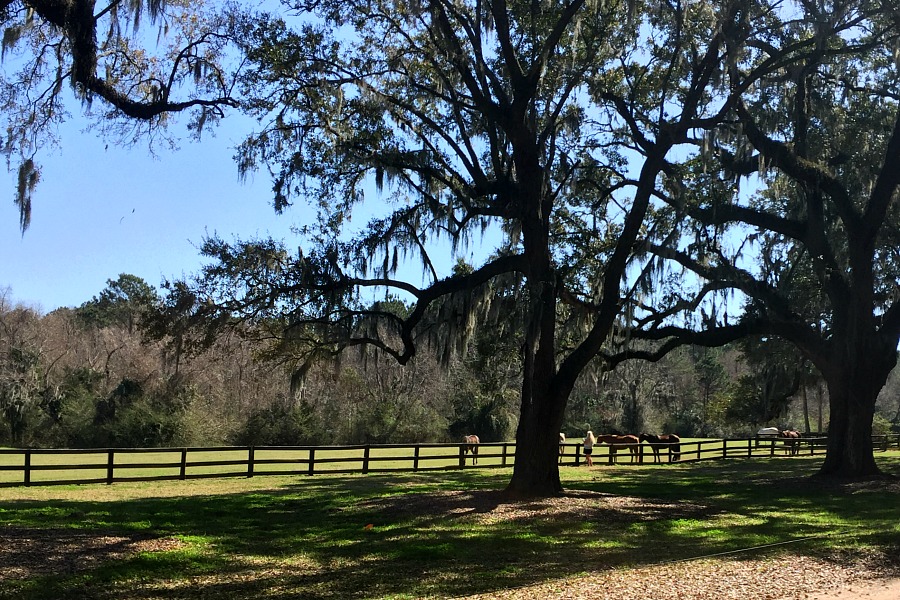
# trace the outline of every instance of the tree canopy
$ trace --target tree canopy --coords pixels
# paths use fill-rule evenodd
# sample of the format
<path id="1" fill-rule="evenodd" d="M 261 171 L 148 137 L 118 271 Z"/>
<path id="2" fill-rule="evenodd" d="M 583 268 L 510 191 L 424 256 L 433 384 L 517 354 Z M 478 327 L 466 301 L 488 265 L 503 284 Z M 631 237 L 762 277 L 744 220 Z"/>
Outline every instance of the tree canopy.
<path id="1" fill-rule="evenodd" d="M 191 113 L 189 127 L 198 137 L 206 125 L 223 117 L 225 108 L 238 106 L 233 93 L 234 75 L 222 65 L 228 39 L 225 35 L 227 20 L 206 8 L 202 0 L 112 0 L 98 6 L 97 0 L 1 0 L 0 5 L 0 25 L 3 29 L 2 56 L 4 67 L 0 73 L 0 104 L 5 133 L 2 154 L 18 169 L 18 186 L 15 199 L 20 215 L 20 226 L 23 232 L 30 224 L 32 196 L 40 178 L 39 151 L 56 142 L 56 127 L 70 116 L 68 107 L 73 99 L 81 104 L 84 111 L 94 115 L 95 126 L 124 143 L 165 137 L 164 127 L 177 113 Z"/>
<path id="2" fill-rule="evenodd" d="M 666 198 L 679 219 L 680 245 L 653 245 L 654 253 L 697 277 L 703 285 L 665 288 L 669 301 L 657 304 L 646 319 L 643 337 L 668 340 L 668 346 L 685 342 L 717 344 L 746 335 L 777 336 L 793 344 L 823 375 L 828 385 L 832 418 L 824 473 L 861 477 L 878 473 L 871 449 L 872 419 L 875 401 L 897 359 L 900 325 L 898 297 L 898 187 L 900 183 L 900 61 L 900 15 L 893 4 L 860 0 L 800 3 L 794 11 L 770 13 L 767 35 L 753 41 L 754 61 L 732 65 L 727 74 L 734 87 L 750 76 L 756 78 L 737 101 L 728 121 L 709 133 L 707 152 L 683 175 L 684 187 Z M 673 324 L 671 316 L 687 308 L 705 307 L 707 317 L 686 328 Z M 744 301 L 737 323 L 721 309 L 736 291 Z M 780 60 L 785 65 L 758 78 L 755 73 L 758 64 Z M 752 176 L 750 193 L 741 190 L 738 182 Z"/>
<path id="3" fill-rule="evenodd" d="M 22 49 L 20 71 L 3 77 L 10 131 L 6 154 L 21 159 L 18 205 L 26 228 L 37 171 L 32 153 L 64 116 L 61 87 L 66 80 L 85 107 L 98 97 L 110 111 L 102 121 L 131 136 L 157 133 L 169 114 L 192 110 L 194 132 L 236 104 L 259 120 L 259 128 L 236 150 L 239 172 L 270 171 L 276 211 L 301 201 L 311 209 L 296 252 L 282 241 L 206 239 L 201 251 L 212 260 L 193 283 L 173 283 L 169 306 L 179 325 L 175 355 L 181 357 L 187 325 L 204 316 L 217 324 L 241 323 L 277 336 L 296 359 L 298 377 L 312 359 L 370 345 L 405 365 L 425 343 L 460 350 L 480 327 L 491 327 L 520 352 L 522 369 L 516 464 L 509 491 L 516 494 L 554 494 L 560 490 L 556 450 L 564 409 L 580 375 L 614 342 L 640 337 L 665 341 L 656 351 L 630 351 L 608 360 L 659 356 L 683 343 L 719 345 L 749 334 L 780 336 L 796 344 L 828 379 L 834 424 L 825 471 L 862 474 L 878 471 L 863 438 L 871 432 L 872 402 L 896 361 L 900 308 L 896 308 L 896 191 L 900 175 L 900 124 L 897 120 L 897 12 L 889 0 L 718 0 L 707 2 L 616 0 L 328 0 L 284 1 L 278 11 L 256 13 L 235 5 L 219 15 L 194 2 L 113 3 L 100 9 L 88 0 L 0 3 L 7 29 L 3 49 Z M 152 18 L 168 36 L 157 57 L 146 54 L 139 16 Z M 450 271 L 441 267 L 435 253 L 460 256 L 471 251 L 473 264 Z M 404 304 L 374 302 L 386 290 Z M 751 193 L 737 184 L 752 175 Z"/>
<path id="4" fill-rule="evenodd" d="M 656 220 L 655 198 L 668 182 L 675 147 L 685 156 L 696 152 L 696 132 L 708 129 L 725 117 L 732 101 L 723 76 L 723 58 L 758 16 L 752 2 L 727 2 L 719 12 L 704 4 L 590 2 L 579 0 L 564 3 L 508 2 L 311 2 L 313 16 L 295 26 L 277 15 L 243 15 L 237 37 L 248 60 L 242 92 L 264 126 L 240 147 L 239 164 L 246 171 L 265 165 L 273 172 L 276 209 L 302 198 L 318 211 L 316 221 L 306 229 L 308 245 L 296 255 L 272 240 L 231 243 L 210 238 L 202 250 L 215 261 L 202 276 L 198 291 L 229 314 L 283 319 L 287 330 L 321 332 L 304 339 L 319 351 L 372 343 L 404 363 L 428 340 L 450 343 L 470 335 L 476 323 L 492 323 L 498 299 L 512 293 L 520 318 L 508 333 L 522 350 L 523 369 L 516 467 L 508 491 L 525 495 L 560 491 L 555 448 L 566 402 L 578 378 L 608 340 L 635 288 L 622 286 L 631 270 L 643 268 L 633 253 L 640 238 L 663 240 L 670 223 Z M 432 256 L 434 240 L 445 240 L 451 249 L 465 249 L 481 240 L 496 240 L 493 252 L 467 272 L 439 273 Z M 369 309 L 366 289 L 389 288 L 409 298 L 413 309 L 405 316 Z M 359 235 L 347 237 L 345 229 L 354 209 L 371 204 L 377 189 L 393 211 L 372 219 Z M 403 259 L 418 262 L 425 273 L 422 285 L 397 275 Z"/>

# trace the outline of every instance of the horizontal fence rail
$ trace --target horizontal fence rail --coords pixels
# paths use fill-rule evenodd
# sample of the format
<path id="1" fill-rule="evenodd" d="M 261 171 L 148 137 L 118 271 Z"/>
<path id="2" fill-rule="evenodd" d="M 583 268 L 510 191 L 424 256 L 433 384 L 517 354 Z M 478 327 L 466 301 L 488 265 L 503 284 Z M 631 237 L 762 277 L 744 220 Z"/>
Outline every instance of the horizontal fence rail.
<path id="1" fill-rule="evenodd" d="M 119 449 L 0 449 L 0 487 L 65 485 L 226 477 L 248 477 L 272 475 L 361 474 L 385 472 L 414 472 L 436 470 L 509 467 L 515 464 L 515 442 L 479 443 L 477 457 L 465 452 L 465 444 L 401 444 L 334 446 L 218 447 Z M 657 454 L 648 444 L 612 447 L 606 444 L 594 445 L 592 457 L 596 464 L 615 464 L 686 463 L 722 459 L 823 455 L 827 444 L 826 437 L 807 437 L 791 440 L 755 437 L 733 439 L 686 441 L 676 446 L 661 446 Z M 581 443 L 560 444 L 560 465 L 575 466 L 585 463 Z M 872 436 L 876 450 L 900 449 L 900 433 L 886 436 Z"/>

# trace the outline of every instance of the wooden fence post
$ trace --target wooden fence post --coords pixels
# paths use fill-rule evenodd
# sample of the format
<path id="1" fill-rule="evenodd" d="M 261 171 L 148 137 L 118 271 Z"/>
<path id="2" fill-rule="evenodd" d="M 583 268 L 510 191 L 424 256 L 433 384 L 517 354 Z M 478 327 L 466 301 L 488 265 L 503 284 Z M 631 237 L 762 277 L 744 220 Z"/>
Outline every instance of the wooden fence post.
<path id="1" fill-rule="evenodd" d="M 789 449 L 792 442 L 801 446 L 795 448 L 802 454 L 802 444 L 807 444 L 810 457 L 822 454 L 826 448 L 826 438 L 815 437 L 807 437 L 796 440 L 789 440 L 769 438 L 724 439 L 705 442 L 687 442 L 680 445 L 683 451 L 676 451 L 673 444 L 667 450 L 670 462 L 684 458 L 693 453 L 698 461 L 703 460 L 704 452 L 710 454 L 708 458 L 715 459 L 716 449 L 721 441 L 722 458 L 743 457 L 745 448 L 742 443 L 746 442 L 746 456 L 750 458 L 765 457 L 765 444 L 769 444 L 769 456 L 778 456 L 778 448 Z M 24 476 L 19 485 L 30 486 L 43 485 L 43 479 L 34 482 L 34 472 L 44 468 L 39 459 L 36 467 L 34 456 L 41 454 L 40 450 L 22 448 L 12 452 L 23 456 L 22 472 Z M 188 456 L 192 449 L 188 447 L 168 448 L 163 451 L 180 456 L 180 462 L 166 463 L 169 469 L 179 468 L 179 472 L 164 476 L 158 479 L 187 479 Z M 325 458 L 325 462 L 343 462 L 356 463 L 355 451 L 363 450 L 361 474 L 370 473 L 373 460 L 386 460 L 381 456 L 373 458 L 371 455 L 372 445 L 352 447 L 354 452 L 345 457 L 337 459 Z M 294 453 L 283 461 L 277 458 L 270 460 L 268 455 L 264 456 L 265 460 L 261 460 L 261 464 L 272 463 L 290 463 L 298 466 L 297 452 L 308 451 L 308 473 L 312 476 L 315 472 L 316 447 L 297 447 L 290 450 Z M 119 450 L 128 451 L 121 449 L 106 448 L 89 451 L 93 455 L 107 454 L 106 477 L 98 480 L 109 485 L 118 481 L 115 477 L 116 454 Z M 497 442 L 493 447 L 502 447 L 500 464 L 494 463 L 486 466 L 498 466 L 507 467 L 515 460 L 516 443 Z M 409 444 L 405 449 L 413 448 L 412 465 L 401 469 L 407 471 L 420 471 L 429 467 L 423 467 L 423 461 L 433 457 L 423 455 L 423 446 Z M 900 447 L 900 434 L 892 434 L 884 436 L 872 436 L 875 447 Z M 582 444 L 572 444 L 574 458 L 570 459 L 568 454 L 564 454 L 561 464 L 578 466 L 582 464 Z M 248 450 L 246 477 L 255 477 L 255 446 L 244 447 Z M 614 447 L 603 445 L 607 451 L 607 461 L 613 465 L 621 463 L 617 456 L 619 448 L 629 448 L 626 446 Z M 452 450 L 453 445 L 459 449 L 459 467 L 466 468 L 467 455 L 462 444 L 440 445 L 446 450 Z M 126 456 L 121 467 L 129 471 L 150 467 L 152 465 L 133 463 Z M 646 464 L 649 453 L 642 443 L 637 450 L 639 464 Z M 231 456 L 242 450 L 238 447 L 227 448 Z M 96 472 L 103 468 L 103 463 L 89 465 Z M 689 450 L 686 446 L 692 443 L 696 445 L 695 451 Z M 598 451 L 595 457 L 602 462 L 602 452 Z M 266 475 L 276 472 L 264 470 L 259 474 Z M 440 453 L 446 460 L 452 455 Z M 49 483 L 67 483 L 67 481 L 54 481 Z M 706 451 L 703 444 L 708 444 L 710 449 Z M 240 460 L 228 461 L 239 464 Z M 393 443 L 390 447 L 399 447 Z M 122 480 L 131 480 L 128 476 Z M 446 464 L 445 468 L 453 468 Z M 360 473 L 353 468 L 353 472 Z"/>
<path id="2" fill-rule="evenodd" d="M 107 475 L 107 485 L 112 485 L 114 478 L 114 449 L 108 449 Z"/>
<path id="3" fill-rule="evenodd" d="M 24 456 L 24 486 L 31 486 L 31 450 L 26 448 Z"/>

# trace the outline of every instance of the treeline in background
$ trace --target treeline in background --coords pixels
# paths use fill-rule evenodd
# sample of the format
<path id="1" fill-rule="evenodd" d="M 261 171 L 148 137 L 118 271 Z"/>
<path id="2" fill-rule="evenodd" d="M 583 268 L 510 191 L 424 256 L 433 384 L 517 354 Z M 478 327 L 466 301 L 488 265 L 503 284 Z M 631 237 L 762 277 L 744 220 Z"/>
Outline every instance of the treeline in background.
<path id="1" fill-rule="evenodd" d="M 56 309 L 48 314 L 16 303 L 10 290 L 0 290 L 0 445 L 19 447 L 155 447 L 229 445 L 295 445 L 434 442 L 457 441 L 464 434 L 477 433 L 484 442 L 514 439 L 521 379 L 521 352 L 515 339 L 499 339 L 489 330 L 476 332 L 470 343 L 452 358 L 439 349 L 422 351 L 404 367 L 366 347 L 301 368 L 284 339 L 221 332 L 202 344 L 179 331 L 176 295 L 161 298 L 157 290 L 136 276 L 123 274 L 81 307 Z M 763 424 L 814 432 L 828 431 L 828 403 L 824 384 L 794 350 L 776 340 L 756 339 L 717 349 L 684 347 L 658 362 L 628 361 L 607 372 L 599 361 L 583 375 L 568 405 L 563 431 L 573 439 L 589 428 L 597 432 L 673 432 L 686 437 L 748 436 Z M 895 374 L 879 398 L 874 434 L 897 431 L 900 420 L 900 382 Z"/>

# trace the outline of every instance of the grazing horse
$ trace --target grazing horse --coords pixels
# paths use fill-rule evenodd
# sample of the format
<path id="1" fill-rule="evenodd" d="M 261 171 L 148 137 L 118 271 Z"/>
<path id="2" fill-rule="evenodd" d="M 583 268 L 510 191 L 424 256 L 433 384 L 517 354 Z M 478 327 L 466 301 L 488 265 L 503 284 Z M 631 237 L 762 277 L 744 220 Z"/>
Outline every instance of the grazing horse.
<path id="1" fill-rule="evenodd" d="M 781 431 L 776 427 L 766 427 L 758 430 L 756 435 L 759 437 L 769 438 L 774 437 L 779 437 Z"/>
<path id="2" fill-rule="evenodd" d="M 480 442 L 478 435 L 465 435 L 463 438 L 463 447 L 462 445 L 463 455 L 470 452 L 472 455 L 473 464 L 477 464 L 478 450 L 478 446 Z M 463 462 L 466 460 L 463 457 Z"/>
<path id="3" fill-rule="evenodd" d="M 597 436 L 597 443 L 605 443 L 609 445 L 611 458 L 614 456 L 619 448 L 627 448 L 631 454 L 631 461 L 634 463 L 640 441 L 638 437 L 633 435 L 619 435 L 609 434 L 607 435 L 601 435 Z"/>
<path id="4" fill-rule="evenodd" d="M 561 464 L 565 449 L 566 437 L 564 433 L 560 432 L 559 435 L 559 455 L 560 459 L 559 460 Z"/>
<path id="5" fill-rule="evenodd" d="M 779 432 L 779 437 L 785 439 L 786 450 L 793 456 L 799 454 L 799 439 L 801 436 L 799 432 L 795 430 L 783 430 Z"/>
<path id="6" fill-rule="evenodd" d="M 639 437 L 640 442 L 648 442 L 654 453 L 654 463 L 661 462 L 659 454 L 661 449 L 669 448 L 669 458 L 670 462 L 678 460 L 680 453 L 680 437 L 675 434 L 667 434 L 657 435 L 641 433 Z"/>
<path id="7" fill-rule="evenodd" d="M 780 430 L 776 427 L 765 427 L 758 430 L 756 433 L 755 447 L 759 447 L 759 439 L 776 438 L 780 436 Z"/>

